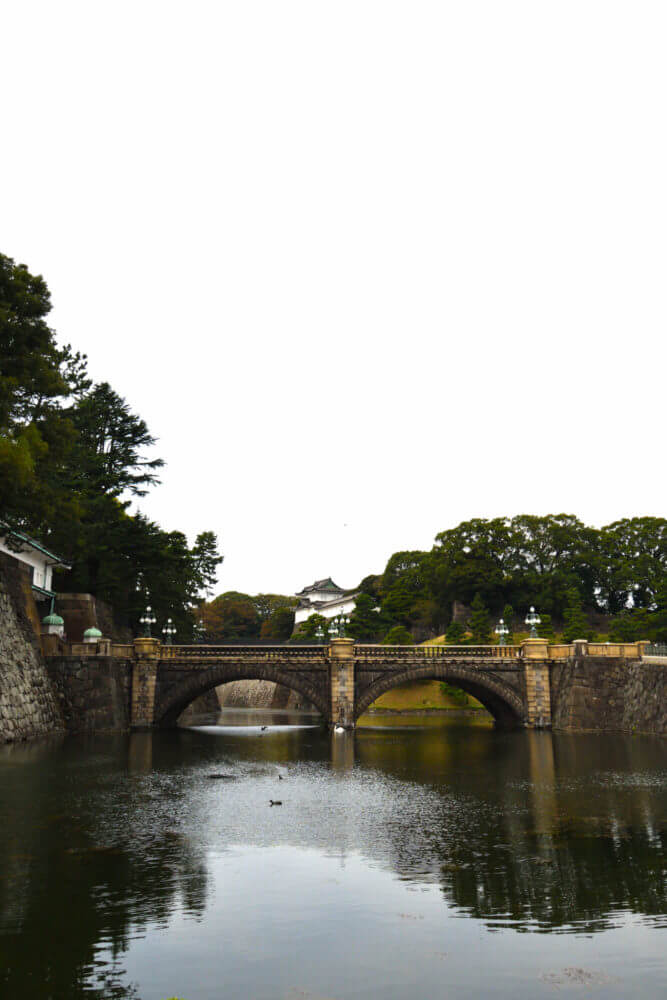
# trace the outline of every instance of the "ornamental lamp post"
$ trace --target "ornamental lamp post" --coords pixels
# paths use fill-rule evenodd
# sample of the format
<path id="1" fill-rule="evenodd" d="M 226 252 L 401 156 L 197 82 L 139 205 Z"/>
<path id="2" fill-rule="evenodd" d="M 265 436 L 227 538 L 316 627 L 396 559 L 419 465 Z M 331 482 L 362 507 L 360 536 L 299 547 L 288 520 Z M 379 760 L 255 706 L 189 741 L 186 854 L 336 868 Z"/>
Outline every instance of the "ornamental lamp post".
<path id="1" fill-rule="evenodd" d="M 151 626 L 155 624 L 157 620 L 153 614 L 151 606 L 149 604 L 139 621 L 144 630 L 143 635 L 144 638 L 151 638 Z"/>
<path id="2" fill-rule="evenodd" d="M 325 636 L 324 631 L 321 625 L 318 625 L 315 632 L 315 637 L 319 644 L 323 644 L 325 640 Z"/>
<path id="3" fill-rule="evenodd" d="M 499 646 L 505 646 L 505 637 L 509 632 L 509 628 L 504 624 L 504 619 L 500 618 L 499 622 L 494 631 L 498 636 L 498 642 Z"/>
<path id="4" fill-rule="evenodd" d="M 169 616 L 165 625 L 161 630 L 164 637 L 165 645 L 171 645 L 173 641 L 173 637 L 176 633 L 177 629 L 174 625 L 173 620 Z"/>
<path id="5" fill-rule="evenodd" d="M 346 635 L 346 630 L 349 625 L 350 619 L 345 614 L 341 614 L 338 618 L 338 629 L 339 627 L 338 636 L 343 639 Z"/>
<path id="6" fill-rule="evenodd" d="M 194 639 L 195 643 L 202 643 L 204 639 L 205 631 L 205 627 L 201 621 L 197 621 L 193 627 Z"/>
<path id="7" fill-rule="evenodd" d="M 529 612 L 526 617 L 524 622 L 530 627 L 530 638 L 538 638 L 537 633 L 536 626 L 541 623 L 541 618 L 535 611 L 535 607 L 531 605 Z"/>

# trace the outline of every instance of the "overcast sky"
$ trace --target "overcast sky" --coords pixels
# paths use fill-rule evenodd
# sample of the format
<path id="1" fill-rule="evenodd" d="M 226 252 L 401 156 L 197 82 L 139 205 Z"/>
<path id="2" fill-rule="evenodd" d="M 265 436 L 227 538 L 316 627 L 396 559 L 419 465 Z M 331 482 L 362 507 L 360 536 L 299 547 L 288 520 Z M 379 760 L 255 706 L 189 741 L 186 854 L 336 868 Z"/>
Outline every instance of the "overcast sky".
<path id="1" fill-rule="evenodd" d="M 145 418 L 167 463 L 162 485 L 141 502 L 143 511 L 167 529 L 217 531 L 224 556 L 219 589 L 291 592 L 323 575 L 351 588 L 398 549 L 429 548 L 436 533 L 471 517 L 567 511 L 596 526 L 633 514 L 665 515 L 667 192 L 667 9 L 664 2 L 567 1 L 258 2 L 30 2 L 2 7 L 1 250 L 45 277 L 53 295 L 52 323 L 60 339 L 88 353 L 93 377 L 108 381 Z"/>

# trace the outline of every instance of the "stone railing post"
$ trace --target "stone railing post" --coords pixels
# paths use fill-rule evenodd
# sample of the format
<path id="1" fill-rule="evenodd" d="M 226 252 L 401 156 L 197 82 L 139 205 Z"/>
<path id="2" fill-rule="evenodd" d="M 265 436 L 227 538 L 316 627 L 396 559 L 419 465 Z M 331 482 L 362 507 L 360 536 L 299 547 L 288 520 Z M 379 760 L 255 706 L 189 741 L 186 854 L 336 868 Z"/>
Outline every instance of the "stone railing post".
<path id="1" fill-rule="evenodd" d="M 152 727 L 154 720 L 155 692 L 161 644 L 158 639 L 141 637 L 134 640 L 134 659 L 132 679 L 131 725 L 133 729 L 140 729 Z"/>
<path id="2" fill-rule="evenodd" d="M 522 642 L 522 654 L 524 666 L 526 690 L 527 708 L 526 725 L 531 728 L 551 727 L 550 678 L 548 640 L 539 638 L 528 638 Z"/>
<path id="3" fill-rule="evenodd" d="M 331 640 L 329 647 L 330 673 L 331 725 L 335 727 L 339 725 L 349 729 L 354 728 L 355 720 L 354 702 L 355 696 L 355 669 L 354 638 L 337 638 Z"/>

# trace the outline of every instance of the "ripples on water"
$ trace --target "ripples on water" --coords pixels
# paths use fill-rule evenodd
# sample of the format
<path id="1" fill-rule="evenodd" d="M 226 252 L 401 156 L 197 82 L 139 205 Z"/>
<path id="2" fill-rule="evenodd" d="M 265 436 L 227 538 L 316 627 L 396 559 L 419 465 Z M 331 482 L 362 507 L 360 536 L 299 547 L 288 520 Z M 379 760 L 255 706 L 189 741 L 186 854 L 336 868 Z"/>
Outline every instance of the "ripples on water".
<path id="1" fill-rule="evenodd" d="M 665 850 L 667 843 L 667 761 L 665 741 L 643 737 L 560 735 L 443 726 L 431 717 L 423 725 L 380 726 L 374 717 L 354 734 L 332 736 L 313 724 L 270 725 L 276 715 L 229 711 L 226 724 L 126 737 L 77 739 L 5 749 L 0 755 L 3 828 L 0 834 L 0 984 L 10 1000 L 132 997 L 155 1000 L 175 995 L 194 1000 L 219 998 L 516 997 L 552 996 L 554 991 L 611 997 L 667 995 Z"/>

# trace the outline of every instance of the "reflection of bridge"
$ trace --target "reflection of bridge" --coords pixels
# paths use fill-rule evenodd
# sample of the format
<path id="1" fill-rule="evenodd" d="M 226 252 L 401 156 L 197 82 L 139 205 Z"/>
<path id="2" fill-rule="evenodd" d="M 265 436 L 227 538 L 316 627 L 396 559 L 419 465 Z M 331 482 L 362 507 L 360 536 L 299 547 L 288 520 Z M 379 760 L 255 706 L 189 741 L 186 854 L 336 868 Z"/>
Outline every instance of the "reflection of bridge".
<path id="1" fill-rule="evenodd" d="M 126 647 L 133 659 L 132 676 L 131 721 L 134 728 L 172 725 L 191 702 L 215 686 L 238 679 L 266 679 L 298 691 L 316 707 L 329 724 L 353 727 L 358 717 L 382 694 L 396 685 L 419 679 L 438 679 L 452 683 L 477 698 L 501 725 L 523 725 L 534 728 L 551 725 L 551 670 L 556 662 L 589 655 L 601 658 L 640 659 L 643 644 L 593 646 L 585 642 L 564 646 L 551 646 L 543 639 L 527 639 L 519 646 L 388 646 L 357 644 L 351 639 L 335 639 L 327 646 L 162 646 L 157 639 L 136 639 L 133 647 Z"/>

